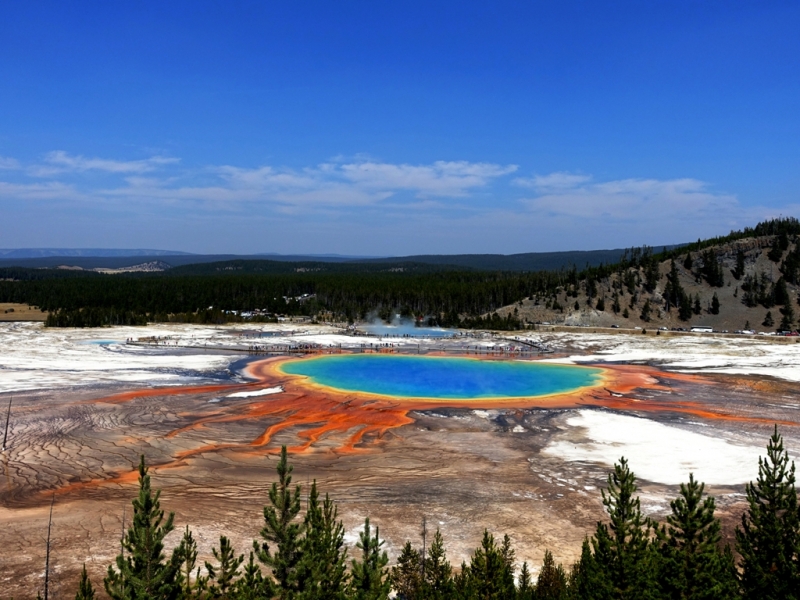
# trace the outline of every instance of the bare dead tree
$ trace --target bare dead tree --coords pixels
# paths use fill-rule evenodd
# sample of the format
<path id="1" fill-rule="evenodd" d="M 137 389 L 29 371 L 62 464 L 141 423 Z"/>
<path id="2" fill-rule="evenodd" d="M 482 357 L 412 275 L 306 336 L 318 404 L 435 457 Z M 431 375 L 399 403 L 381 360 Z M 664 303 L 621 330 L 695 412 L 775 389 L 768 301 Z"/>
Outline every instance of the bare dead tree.
<path id="1" fill-rule="evenodd" d="M 49 588 L 49 574 L 50 552 L 51 530 L 53 509 L 55 498 L 55 493 L 53 493 L 49 515 L 46 548 L 45 578 L 44 583 L 44 600 L 48 600 Z"/>
<path id="2" fill-rule="evenodd" d="M 422 530 L 421 532 L 423 544 L 421 562 L 422 576 L 423 582 L 425 579 L 426 552 L 427 525 L 426 516 L 423 515 L 422 520 Z"/>
<path id="3" fill-rule="evenodd" d="M 8 433 L 10 421 L 10 413 L 13 395 L 9 400 L 7 412 L 7 417 L 5 425 L 5 429 L 2 447 L 2 451 L 5 452 L 7 445 Z"/>

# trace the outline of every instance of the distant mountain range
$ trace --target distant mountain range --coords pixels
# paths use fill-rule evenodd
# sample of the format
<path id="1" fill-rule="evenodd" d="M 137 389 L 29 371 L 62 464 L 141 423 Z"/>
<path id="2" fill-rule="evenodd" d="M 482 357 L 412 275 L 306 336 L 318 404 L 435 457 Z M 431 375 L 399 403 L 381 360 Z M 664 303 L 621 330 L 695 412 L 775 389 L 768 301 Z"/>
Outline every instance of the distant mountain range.
<path id="1" fill-rule="evenodd" d="M 0 249 L 0 258 L 7 259 L 23 259 L 53 257 L 131 257 L 154 256 L 176 256 L 191 255 L 186 252 L 148 249 L 116 249 L 94 248 L 79 249 L 71 248 L 24 248 L 20 249 Z"/>
<path id="2" fill-rule="evenodd" d="M 315 255 L 296 255 L 264 254 L 250 255 L 216 254 L 205 255 L 173 251 L 130 249 L 19 249 L 15 250 L 0 250 L 0 267 L 15 266 L 33 268 L 50 268 L 68 266 L 79 267 L 83 269 L 123 269 L 144 263 L 158 261 L 172 267 L 234 261 L 241 262 L 321 263 L 369 264 L 372 271 L 376 265 L 401 266 L 411 264 L 493 271 L 528 271 L 555 270 L 576 266 L 579 270 L 585 267 L 619 262 L 624 249 L 526 253 L 505 255 L 495 254 L 413 255 L 399 257 L 350 256 L 333 254 Z M 262 265 L 252 270 L 259 271 L 268 265 Z M 209 269 L 198 269 L 204 272 Z"/>

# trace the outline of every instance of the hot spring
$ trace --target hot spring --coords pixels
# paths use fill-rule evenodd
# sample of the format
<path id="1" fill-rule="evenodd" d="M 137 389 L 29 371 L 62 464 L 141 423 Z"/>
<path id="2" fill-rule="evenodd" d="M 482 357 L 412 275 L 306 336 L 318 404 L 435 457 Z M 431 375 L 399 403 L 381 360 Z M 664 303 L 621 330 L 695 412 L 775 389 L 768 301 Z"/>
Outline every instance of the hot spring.
<path id="1" fill-rule="evenodd" d="M 604 370 L 589 367 L 522 361 L 498 361 L 467 358 L 366 354 L 330 355 L 288 361 L 281 364 L 280 369 L 285 374 L 303 377 L 313 384 L 342 391 L 415 399 L 456 399 L 527 398 L 569 393 L 584 387 L 599 385 Z"/>

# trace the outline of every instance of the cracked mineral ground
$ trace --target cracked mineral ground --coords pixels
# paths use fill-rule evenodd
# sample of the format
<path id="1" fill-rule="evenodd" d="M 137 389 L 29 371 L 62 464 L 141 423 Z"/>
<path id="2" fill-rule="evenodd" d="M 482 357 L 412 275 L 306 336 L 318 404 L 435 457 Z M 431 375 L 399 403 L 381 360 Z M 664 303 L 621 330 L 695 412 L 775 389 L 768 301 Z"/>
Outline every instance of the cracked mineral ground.
<path id="1" fill-rule="evenodd" d="M 118 551 L 123 515 L 129 523 L 139 454 L 145 454 L 164 509 L 176 512 L 172 545 L 188 523 L 206 559 L 222 533 L 231 537 L 238 552 L 246 552 L 257 535 L 281 444 L 291 448 L 295 482 L 306 488 L 313 479 L 337 501 L 351 545 L 366 516 L 378 525 L 392 557 L 407 539 L 418 540 L 422 519 L 443 532 L 450 561 L 457 566 L 479 542 L 484 528 L 513 539 L 517 559 L 538 567 L 547 548 L 566 566 L 578 558 L 582 540 L 604 516 L 600 493 L 613 462 L 625 455 L 639 478 L 642 506 L 646 513 L 662 519 L 681 482 L 693 471 L 715 498 L 729 540 L 744 505 L 744 485 L 757 476 L 757 461 L 776 422 L 793 457 L 800 451 L 800 345 L 742 337 L 614 335 L 596 332 L 462 335 L 436 339 L 353 337 L 331 327 L 264 325 L 257 328 L 172 326 L 94 330 L 48 330 L 35 323 L 0 323 L 0 408 L 4 424 L 7 402 L 12 401 L 7 450 L 1 455 L 0 496 L 0 591 L 3 596 L 31 595 L 42 583 L 49 502 L 54 495 L 51 590 L 57 595 L 71 594 L 84 561 L 96 585 Z M 469 402 L 419 402 L 313 389 L 273 368 L 290 352 L 386 352 L 477 357 L 488 360 L 542 360 L 599 367 L 607 371 L 602 386 L 551 398 Z"/>

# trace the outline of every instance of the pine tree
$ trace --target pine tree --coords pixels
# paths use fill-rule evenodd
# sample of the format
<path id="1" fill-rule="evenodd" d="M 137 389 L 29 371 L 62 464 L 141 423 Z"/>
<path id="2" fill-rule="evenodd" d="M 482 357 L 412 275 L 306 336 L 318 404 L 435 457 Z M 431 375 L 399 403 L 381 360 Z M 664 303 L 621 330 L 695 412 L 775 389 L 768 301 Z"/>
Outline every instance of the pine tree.
<path id="1" fill-rule="evenodd" d="M 650 318 L 651 306 L 649 298 L 645 302 L 641 311 L 640 319 L 645 322 L 649 322 L 651 317 Z"/>
<path id="2" fill-rule="evenodd" d="M 110 565 L 104 582 L 106 591 L 113 600 L 165 600 L 177 598 L 181 591 L 179 574 L 182 561 L 182 549 L 180 545 L 174 550 L 169 561 L 165 562 L 164 539 L 174 528 L 174 513 L 170 513 L 164 522 L 164 511 L 160 509 L 160 491 L 152 491 L 144 457 L 142 454 L 139 466 L 139 495 L 133 502 L 133 521 L 123 540 L 123 547 L 128 556 L 118 555 L 116 559 L 116 569 Z"/>
<path id="3" fill-rule="evenodd" d="M 556 566 L 552 554 L 546 549 L 544 557 L 542 568 L 537 579 L 535 591 L 535 596 L 536 600 L 560 600 L 566 597 L 567 587 L 567 578 L 561 565 Z"/>
<path id="4" fill-rule="evenodd" d="M 745 255 L 743 249 L 738 249 L 736 259 L 736 266 L 733 271 L 733 275 L 736 280 L 739 280 L 744 275 L 745 269 Z"/>
<path id="5" fill-rule="evenodd" d="M 773 241 L 771 248 L 767 255 L 770 260 L 776 263 L 780 262 L 784 251 L 781 247 L 780 241 L 778 236 L 776 236 Z"/>
<path id="6" fill-rule="evenodd" d="M 599 567 L 598 571 L 601 577 L 607 579 L 607 584 L 599 587 L 610 589 L 612 598 L 625 599 L 639 599 L 651 597 L 652 591 L 651 555 L 649 541 L 651 526 L 649 520 L 642 515 L 639 498 L 634 496 L 637 490 L 635 474 L 629 469 L 626 458 L 621 458 L 608 478 L 608 490 L 602 490 L 603 503 L 610 518 L 610 524 L 598 523 L 595 535 L 592 541 L 594 557 Z"/>
<path id="7" fill-rule="evenodd" d="M 517 594 L 516 596 L 517 600 L 534 600 L 535 596 L 535 588 L 533 584 L 532 576 L 529 570 L 527 561 L 522 564 L 517 589 Z"/>
<path id="8" fill-rule="evenodd" d="M 800 595 L 800 569 L 798 563 L 798 553 L 800 549 L 800 519 L 795 481 L 795 465 L 791 463 L 776 426 L 768 444 L 766 458 L 759 457 L 759 474 L 755 484 L 750 483 L 745 487 L 749 508 L 742 518 L 742 526 L 736 530 L 737 549 L 741 555 L 741 588 L 745 599 L 778 600 L 796 600 Z"/>
<path id="9" fill-rule="evenodd" d="M 704 484 L 696 482 L 690 473 L 689 484 L 681 484 L 679 497 L 670 503 L 672 512 L 667 518 L 667 524 L 657 530 L 660 557 L 659 566 L 659 586 L 665 598 L 693 598 L 699 600 L 726 598 L 735 593 L 736 583 L 732 564 L 720 550 L 720 522 L 714 517 L 715 503 L 713 498 L 703 498 Z"/>
<path id="10" fill-rule="evenodd" d="M 344 598 L 347 580 L 346 561 L 346 549 L 344 545 L 344 526 L 338 519 L 338 510 L 335 504 L 326 493 L 325 501 L 320 505 L 316 480 L 311 487 L 305 521 L 305 537 L 302 543 L 302 559 L 298 567 L 299 587 L 301 591 L 298 596 L 304 600 L 332 600 Z"/>
<path id="11" fill-rule="evenodd" d="M 719 299 L 716 293 L 715 291 L 712 298 L 710 310 L 711 314 L 719 314 L 720 308 L 720 304 Z"/>
<path id="12" fill-rule="evenodd" d="M 485 530 L 481 544 L 473 553 L 468 572 L 469 586 L 476 597 L 483 599 L 504 599 L 512 596 L 513 590 L 508 589 L 509 566 L 504 555 L 502 548 L 498 547 L 492 534 Z M 510 571 L 511 581 L 513 587 L 513 571 Z"/>
<path id="13" fill-rule="evenodd" d="M 774 324 L 774 320 L 772 316 L 771 311 L 767 311 L 764 321 L 762 323 L 763 326 L 768 327 L 772 327 Z"/>
<path id="14" fill-rule="evenodd" d="M 204 579 L 199 576 L 199 569 L 195 579 L 195 584 L 192 583 L 192 574 L 195 568 L 198 552 L 196 543 L 190 530 L 187 524 L 181 544 L 181 552 L 182 556 L 181 573 L 180 577 L 182 590 L 182 599 L 189 599 L 196 596 L 195 590 L 204 586 Z"/>
<path id="15" fill-rule="evenodd" d="M 696 294 L 695 296 L 693 308 L 693 313 L 696 315 L 700 315 L 702 311 L 702 307 L 700 299 L 699 294 Z"/>
<path id="16" fill-rule="evenodd" d="M 414 600 L 419 597 L 422 586 L 421 563 L 419 552 L 412 547 L 411 543 L 407 541 L 403 548 L 399 557 L 397 565 L 391 569 L 390 577 L 393 588 L 401 600 Z"/>
<path id="17" fill-rule="evenodd" d="M 780 309 L 782 315 L 782 319 L 780 325 L 780 329 L 784 331 L 790 331 L 794 330 L 795 314 L 790 302 L 788 303 Z"/>
<path id="18" fill-rule="evenodd" d="M 83 565 L 81 576 L 77 593 L 76 592 L 75 600 L 94 600 L 94 590 L 86 570 L 85 563 Z"/>
<path id="19" fill-rule="evenodd" d="M 262 600 L 265 598 L 271 598 L 276 594 L 270 581 L 264 578 L 256 561 L 254 552 L 250 551 L 249 560 L 245 565 L 241 577 L 237 580 L 234 597 L 238 600 Z"/>
<path id="20" fill-rule="evenodd" d="M 388 562 L 388 554 L 384 551 L 380 551 L 385 542 L 379 538 L 379 530 L 376 526 L 374 538 L 371 533 L 369 518 L 365 518 L 364 530 L 360 534 L 360 539 L 356 547 L 362 551 L 361 560 L 353 559 L 351 563 L 351 597 L 355 600 L 384 600 L 388 598 L 391 587 L 386 566 Z"/>
<path id="21" fill-rule="evenodd" d="M 570 574 L 569 587 L 571 597 L 577 600 L 608 600 L 612 598 L 612 590 L 610 578 L 606 577 L 594 557 L 590 543 L 588 538 L 584 538 L 580 559 L 574 564 Z"/>
<path id="22" fill-rule="evenodd" d="M 277 472 L 280 480 L 274 483 L 269 492 L 270 506 L 265 506 L 263 510 L 265 524 L 260 533 L 265 542 L 254 542 L 254 549 L 260 562 L 270 569 L 278 587 L 278 597 L 283 600 L 292 597 L 298 588 L 298 575 L 297 571 L 301 558 L 301 537 L 303 530 L 303 524 L 295 521 L 300 511 L 300 485 L 292 491 L 291 487 L 293 466 L 289 465 L 286 446 L 282 446 Z M 274 550 L 271 550 L 269 544 L 274 544 Z"/>
<path id="23" fill-rule="evenodd" d="M 244 555 L 236 556 L 230 540 L 223 534 L 220 538 L 220 549 L 212 548 L 212 553 L 218 564 L 216 566 L 206 561 L 205 565 L 208 573 L 210 598 L 216 599 L 227 600 L 232 597 L 240 566 L 244 560 Z"/>
<path id="24" fill-rule="evenodd" d="M 780 306 L 791 304 L 791 299 L 787 287 L 785 279 L 781 277 L 773 285 L 772 290 L 773 304 Z"/>
<path id="25" fill-rule="evenodd" d="M 425 560 L 424 583 L 424 597 L 431 600 L 442 600 L 446 598 L 450 598 L 453 592 L 452 568 L 446 557 L 446 553 L 442 536 L 438 528 L 437 529 Z"/>

